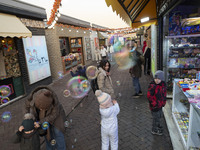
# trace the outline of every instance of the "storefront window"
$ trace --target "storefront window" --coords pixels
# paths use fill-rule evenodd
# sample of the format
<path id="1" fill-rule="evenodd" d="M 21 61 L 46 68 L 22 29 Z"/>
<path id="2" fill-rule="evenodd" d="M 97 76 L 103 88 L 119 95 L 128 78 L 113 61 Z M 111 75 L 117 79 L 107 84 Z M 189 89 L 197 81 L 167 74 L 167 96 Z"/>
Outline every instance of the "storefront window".
<path id="1" fill-rule="evenodd" d="M 0 81 L 0 103 L 1 105 L 8 102 L 16 97 L 21 95 L 24 94 L 24 90 L 21 78 L 21 73 L 18 56 L 18 52 L 15 45 L 14 40 L 13 38 L 0 38 Z"/>
<path id="2" fill-rule="evenodd" d="M 60 44 L 61 54 L 65 71 L 77 65 L 82 63 L 83 61 L 83 57 L 82 59 L 83 53 L 82 42 L 82 38 L 71 38 L 70 41 L 65 39 L 70 39 L 68 38 L 60 38 Z"/>

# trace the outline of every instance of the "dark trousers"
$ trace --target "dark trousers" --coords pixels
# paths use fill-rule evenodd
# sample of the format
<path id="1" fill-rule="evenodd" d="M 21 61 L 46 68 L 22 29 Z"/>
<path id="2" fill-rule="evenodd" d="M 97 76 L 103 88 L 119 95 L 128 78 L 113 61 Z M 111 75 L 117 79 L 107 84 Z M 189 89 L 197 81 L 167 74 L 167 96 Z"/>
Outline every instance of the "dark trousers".
<path id="1" fill-rule="evenodd" d="M 161 130 L 162 126 L 161 119 L 163 116 L 163 114 L 162 109 L 156 112 L 154 112 L 152 111 L 153 122 L 152 125 L 152 131 L 157 132 L 159 130 Z"/>
<path id="2" fill-rule="evenodd" d="M 145 55 L 144 56 L 145 58 L 144 71 L 145 76 L 146 74 L 150 75 L 151 69 L 151 50 L 149 47 L 146 51 Z"/>

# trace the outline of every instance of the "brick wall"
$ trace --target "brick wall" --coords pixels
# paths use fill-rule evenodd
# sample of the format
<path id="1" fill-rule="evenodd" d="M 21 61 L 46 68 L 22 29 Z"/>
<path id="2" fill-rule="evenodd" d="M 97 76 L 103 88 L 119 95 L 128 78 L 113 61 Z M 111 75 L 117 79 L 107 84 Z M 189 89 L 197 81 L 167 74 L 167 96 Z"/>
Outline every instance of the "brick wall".
<path id="1" fill-rule="evenodd" d="M 55 29 L 46 29 L 45 31 L 47 46 L 50 63 L 51 72 L 53 79 L 54 80 L 58 79 L 59 75 L 58 74 L 59 71 L 63 71 L 64 66 L 63 66 L 60 49 L 59 37 L 68 37 L 72 38 L 77 37 L 82 37 L 83 47 L 83 51 L 84 59 L 86 58 L 85 43 L 85 37 L 90 37 L 90 35 L 89 31 L 85 30 L 87 31 L 80 29 L 78 30 L 79 32 L 75 29 L 68 28 L 64 28 L 55 26 Z M 86 60 L 84 63 L 86 64 Z M 85 33 L 83 32 L 85 31 Z M 69 31 L 70 30 L 72 31 Z"/>

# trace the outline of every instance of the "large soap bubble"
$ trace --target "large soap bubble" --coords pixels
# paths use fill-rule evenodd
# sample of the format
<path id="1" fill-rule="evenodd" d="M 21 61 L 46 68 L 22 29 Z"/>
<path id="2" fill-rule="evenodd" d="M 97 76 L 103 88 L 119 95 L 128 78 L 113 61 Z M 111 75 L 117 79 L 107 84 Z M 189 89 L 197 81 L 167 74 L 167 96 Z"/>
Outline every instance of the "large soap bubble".
<path id="1" fill-rule="evenodd" d="M 123 50 L 121 52 L 115 53 L 114 57 L 116 61 L 117 65 L 118 63 L 118 68 L 121 70 L 125 70 L 130 68 L 135 65 L 134 61 L 133 61 L 131 56 L 130 58 L 130 53 L 127 49 L 123 48 Z"/>
<path id="2" fill-rule="evenodd" d="M 97 67 L 93 66 L 89 66 L 88 68 L 87 66 L 86 73 L 87 77 L 90 79 L 95 79 L 97 77 L 98 73 Z"/>
<path id="3" fill-rule="evenodd" d="M 90 84 L 88 80 L 87 82 L 87 79 L 81 76 L 77 76 L 72 78 L 68 81 L 67 86 L 67 88 L 70 92 L 71 93 L 71 97 L 76 98 L 80 98 L 84 97 L 88 93 L 90 89 Z"/>

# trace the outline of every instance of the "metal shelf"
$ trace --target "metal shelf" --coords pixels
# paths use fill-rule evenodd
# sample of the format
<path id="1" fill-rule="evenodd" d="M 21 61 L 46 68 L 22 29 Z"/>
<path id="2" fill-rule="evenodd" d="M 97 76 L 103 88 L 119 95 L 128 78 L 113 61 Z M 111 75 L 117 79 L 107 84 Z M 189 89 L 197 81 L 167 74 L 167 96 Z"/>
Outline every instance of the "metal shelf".
<path id="1" fill-rule="evenodd" d="M 200 34 L 190 34 L 188 35 L 183 35 L 169 36 L 165 36 L 165 38 L 177 38 L 190 37 L 200 37 Z"/>
<path id="2" fill-rule="evenodd" d="M 172 49 L 180 49 L 193 48 L 200 48 L 200 46 L 190 46 L 186 47 L 170 47 L 170 51 Z"/>

